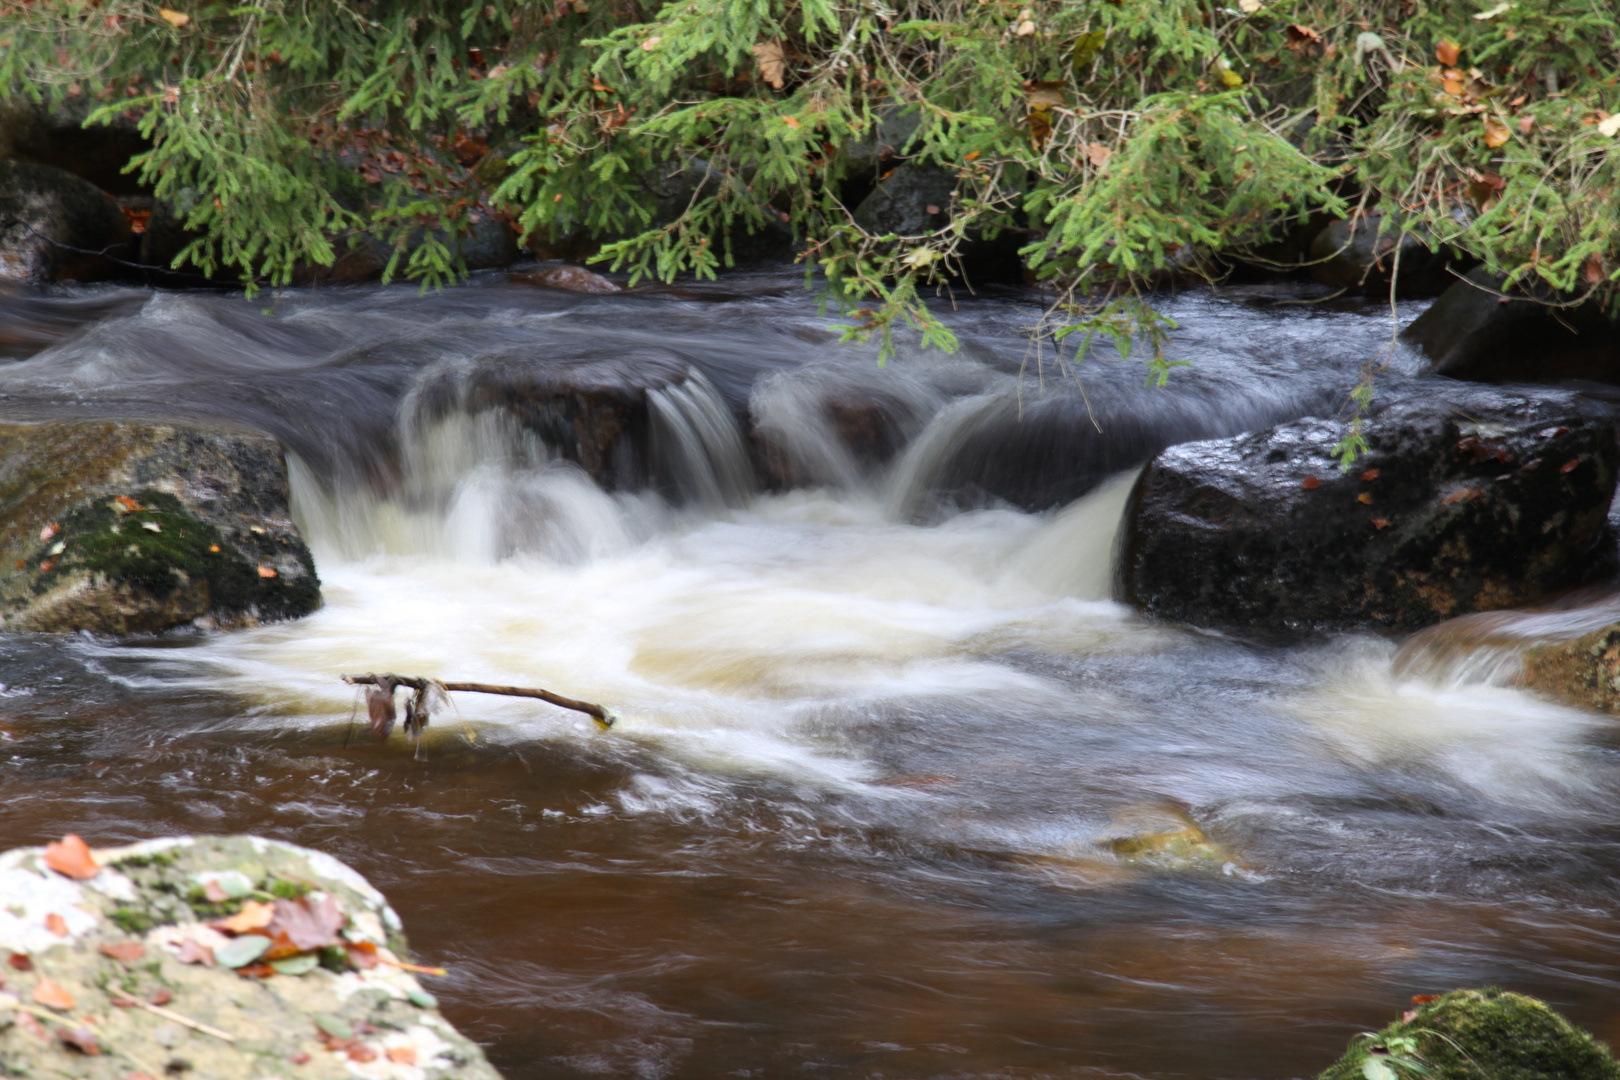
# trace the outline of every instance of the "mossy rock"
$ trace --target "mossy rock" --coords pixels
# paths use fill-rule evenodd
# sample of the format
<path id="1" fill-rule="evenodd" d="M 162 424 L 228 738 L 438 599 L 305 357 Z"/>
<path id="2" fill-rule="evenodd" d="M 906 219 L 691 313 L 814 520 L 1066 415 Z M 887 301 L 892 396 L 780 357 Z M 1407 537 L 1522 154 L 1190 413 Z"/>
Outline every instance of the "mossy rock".
<path id="1" fill-rule="evenodd" d="M 1608 1048 L 1537 999 L 1492 988 L 1454 991 L 1423 1004 L 1377 1033 L 1357 1036 L 1344 1056 L 1322 1073 L 1319 1080 L 1590 1080 L 1620 1080 L 1620 1069 Z"/>
<path id="2" fill-rule="evenodd" d="M 11 631 L 127 633 L 157 631 L 192 623 L 208 627 L 231 627 L 302 616 L 320 606 L 320 592 L 312 557 L 289 516 L 286 465 L 278 443 L 256 434 L 132 421 L 0 424 L 0 627 Z"/>

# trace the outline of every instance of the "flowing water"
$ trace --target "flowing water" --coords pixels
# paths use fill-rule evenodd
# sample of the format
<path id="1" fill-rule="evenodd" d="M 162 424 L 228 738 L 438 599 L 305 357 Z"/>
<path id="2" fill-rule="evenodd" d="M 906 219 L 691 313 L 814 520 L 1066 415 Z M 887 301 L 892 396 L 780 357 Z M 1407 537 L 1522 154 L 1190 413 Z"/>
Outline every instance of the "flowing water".
<path id="1" fill-rule="evenodd" d="M 349 860 L 391 896 L 422 958 L 452 969 L 433 989 L 508 1077 L 1282 1077 L 1311 1075 L 1417 994 L 1494 983 L 1547 997 L 1606 1038 L 1620 1037 L 1619 827 L 1620 746 L 1611 721 L 1544 702 L 1463 671 L 1395 664 L 1399 641 L 1354 635 L 1259 643 L 1147 623 L 1108 599 L 1112 540 L 1133 470 L 1158 446 L 1336 410 L 1369 358 L 1385 363 L 1381 393 L 1423 393 L 1413 358 L 1390 348 L 1390 312 L 1376 307 L 1280 304 L 1262 293 L 1192 294 L 1169 300 L 1178 368 L 1166 389 L 1143 388 L 1141 366 L 1098 357 L 1066 372 L 1031 342 L 1039 300 L 1010 294 L 942 309 L 964 343 L 951 357 L 906 350 L 880 369 L 870 348 L 842 345 L 791 280 L 763 275 L 707 290 L 579 297 L 488 280 L 425 299 L 402 287 L 258 297 L 87 289 L 0 299 L 13 362 L 0 371 L 0 409 L 12 416 L 160 416 L 227 421 L 273 432 L 290 449 L 294 511 L 318 559 L 326 606 L 306 620 L 245 631 L 135 639 L 0 637 L 0 847 L 77 831 L 99 845 L 166 833 L 258 832 L 316 847 Z M 664 369 L 691 373 L 649 390 L 652 473 L 603 488 L 531 432 L 469 402 L 490 371 L 598 363 L 629 378 Z M 346 737 L 354 699 L 337 675 L 370 669 L 549 688 L 615 708 L 613 730 L 535 702 L 462 695 L 420 748 Z M 879 400 L 895 459 L 841 441 L 829 402 Z M 1188 854 L 1135 858 L 1129 837 L 1195 827 L 1209 838 Z M 764 489 L 756 466 L 764 442 L 791 483 Z"/>

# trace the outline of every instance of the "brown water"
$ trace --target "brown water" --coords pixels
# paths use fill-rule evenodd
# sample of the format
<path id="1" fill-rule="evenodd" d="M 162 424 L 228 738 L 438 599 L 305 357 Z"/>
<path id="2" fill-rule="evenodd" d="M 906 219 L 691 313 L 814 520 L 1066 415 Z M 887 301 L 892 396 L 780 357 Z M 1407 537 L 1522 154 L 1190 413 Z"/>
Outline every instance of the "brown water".
<path id="1" fill-rule="evenodd" d="M 509 1077 L 1283 1077 L 1311 1075 L 1416 994 L 1490 982 L 1547 997 L 1607 1038 L 1620 1037 L 1620 920 L 1614 913 L 1620 864 L 1620 745 L 1609 722 L 1464 675 L 1396 671 L 1397 642 L 1363 636 L 1264 645 L 1146 624 L 1107 600 L 1110 544 L 1128 477 L 1093 486 L 1155 445 L 1332 406 L 1390 331 L 1376 310 L 1274 310 L 1233 299 L 1181 298 L 1177 347 L 1197 363 L 1167 391 L 1142 390 L 1139 370 L 1099 363 L 1082 370 L 1096 429 L 1052 420 L 1087 415 L 1072 385 L 1019 381 L 1032 305 L 1017 297 L 981 301 L 954 314 L 967 348 L 948 362 L 905 354 L 887 370 L 830 343 L 812 306 L 766 281 L 743 296 L 572 298 L 490 284 L 420 301 L 406 289 L 341 291 L 249 305 L 231 297 L 80 293 L 27 299 L 42 351 L 0 375 L 12 414 L 219 416 L 272 429 L 297 451 L 294 507 L 316 551 L 328 603 L 308 620 L 248 632 L 139 640 L 0 638 L 0 846 L 39 842 L 73 829 L 99 845 L 166 833 L 261 832 L 336 853 L 389 893 L 423 959 L 452 969 L 434 990 Z M 658 491 L 608 493 L 487 416 L 423 416 L 418 388 L 522 347 L 539 363 L 586 348 L 610 355 L 653 342 L 706 376 L 657 404 L 668 470 Z M 549 687 L 619 709 L 614 730 L 533 703 L 461 697 L 467 729 L 442 717 L 423 749 L 344 740 L 352 703 L 339 672 L 378 669 Z M 875 474 L 841 452 L 813 408 L 829 388 L 881 388 L 911 410 L 913 441 L 896 466 Z M 1151 821 L 1192 820 L 1220 847 L 1210 859 L 1134 863 L 1106 843 Z M 744 422 L 772 427 L 817 486 L 767 495 L 740 466 Z M 1022 489 L 1086 491 L 1060 510 L 1021 510 L 973 488 L 1054 466 L 1065 474 Z M 1388 392 L 1422 392 L 1397 357 Z"/>

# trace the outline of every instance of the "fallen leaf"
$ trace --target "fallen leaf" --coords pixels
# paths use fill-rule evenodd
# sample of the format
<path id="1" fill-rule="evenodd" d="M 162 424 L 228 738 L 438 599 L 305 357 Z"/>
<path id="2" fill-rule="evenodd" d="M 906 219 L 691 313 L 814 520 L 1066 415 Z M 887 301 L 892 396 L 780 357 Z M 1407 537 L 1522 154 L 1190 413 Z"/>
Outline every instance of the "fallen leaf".
<path id="1" fill-rule="evenodd" d="M 1448 40 L 1441 40 L 1436 47 L 1436 58 L 1440 64 L 1448 68 L 1456 66 L 1460 55 L 1460 46 L 1455 42 Z"/>
<path id="2" fill-rule="evenodd" d="M 1028 104 L 1031 109 L 1037 111 L 1047 111 L 1053 108 L 1060 107 L 1067 103 L 1067 84 L 1060 81 L 1043 81 L 1027 85 Z"/>
<path id="3" fill-rule="evenodd" d="M 1072 52 L 1072 65 L 1077 79 L 1091 66 L 1106 40 L 1105 31 L 1098 30 L 1083 33 L 1078 36 Z M 1260 6 L 1256 0 L 1248 0 L 1256 3 L 1256 7 Z"/>
<path id="4" fill-rule="evenodd" d="M 925 207 L 927 214 L 932 216 L 941 213 L 940 208 L 936 205 L 930 204 Z"/>
<path id="5" fill-rule="evenodd" d="M 177 959 L 183 964 L 192 964 L 213 965 L 215 961 L 212 949 L 191 938 L 185 938 L 179 943 Z"/>
<path id="6" fill-rule="evenodd" d="M 260 564 L 257 568 L 258 576 L 263 579 L 272 579 L 277 577 L 277 571 L 270 567 Z"/>
<path id="7" fill-rule="evenodd" d="M 217 879 L 209 879 L 204 886 L 204 897 L 209 903 L 220 904 L 230 898 L 228 893 L 221 887 Z"/>
<path id="8" fill-rule="evenodd" d="M 1411 996 L 1411 1002 L 1414 1004 L 1425 1004 L 1437 1000 L 1440 995 L 1425 994 Z"/>
<path id="9" fill-rule="evenodd" d="M 1390 523 L 1387 518 L 1378 517 L 1371 519 L 1371 522 L 1378 531 L 1388 527 Z"/>
<path id="10" fill-rule="evenodd" d="M 1365 505 L 1371 505 L 1373 501 L 1373 498 L 1371 494 L 1367 492 L 1362 492 L 1357 497 L 1357 501 Z"/>
<path id="11" fill-rule="evenodd" d="M 99 1043 L 93 1031 L 86 1027 L 82 1026 L 70 1029 L 62 1028 L 57 1030 L 58 1037 L 62 1042 L 87 1055 L 99 1055 L 102 1051 Z"/>
<path id="12" fill-rule="evenodd" d="M 148 996 L 148 1003 L 160 1006 L 168 1004 L 173 999 L 173 995 L 167 988 L 158 988 Z"/>
<path id="13" fill-rule="evenodd" d="M 1301 485 L 1304 490 L 1316 490 L 1320 485 L 1320 480 L 1314 476 L 1308 476 L 1303 480 Z"/>
<path id="14" fill-rule="evenodd" d="M 359 1042 L 354 1042 L 348 1047 L 347 1056 L 351 1061 L 362 1063 L 374 1061 L 378 1056 L 377 1051 L 369 1045 Z"/>
<path id="15" fill-rule="evenodd" d="M 1017 36 L 1023 37 L 1033 35 L 1037 28 L 1035 22 L 1031 19 L 1026 17 L 1018 21 L 1013 28 L 1013 33 Z"/>
<path id="16" fill-rule="evenodd" d="M 75 834 L 68 834 L 60 840 L 46 845 L 44 852 L 44 862 L 49 869 L 76 880 L 85 880 L 95 877 L 101 869 L 94 859 L 87 844 Z"/>
<path id="17" fill-rule="evenodd" d="M 1600 121 L 1597 126 L 1598 132 L 1606 137 L 1615 137 L 1620 134 L 1620 112 Z"/>
<path id="18" fill-rule="evenodd" d="M 1288 39 L 1289 47 L 1296 49 L 1305 44 L 1320 44 L 1322 39 L 1320 33 L 1309 27 L 1301 24 L 1290 24 L 1285 29 L 1285 35 Z"/>
<path id="19" fill-rule="evenodd" d="M 47 913 L 43 923 L 49 931 L 59 937 L 67 937 L 70 932 L 65 919 L 59 914 L 55 912 Z"/>
<path id="20" fill-rule="evenodd" d="M 103 944 L 98 948 L 102 954 L 126 964 L 130 964 L 140 960 L 145 956 L 146 948 L 143 943 L 136 941 L 127 941 L 110 944 Z"/>
<path id="21" fill-rule="evenodd" d="M 1568 474 L 1575 470 L 1580 464 L 1579 459 L 1571 459 L 1563 465 L 1560 469 L 1561 474 Z"/>
<path id="22" fill-rule="evenodd" d="M 296 1066 L 300 1066 L 308 1063 L 312 1058 L 310 1054 L 301 1051 L 288 1055 L 287 1060 L 292 1064 Z"/>
<path id="23" fill-rule="evenodd" d="M 775 89 L 781 90 L 784 86 L 785 66 L 782 45 L 778 42 L 763 42 L 752 45 L 751 52 L 755 56 L 761 77 Z"/>
<path id="24" fill-rule="evenodd" d="M 161 533 L 162 531 L 160 524 L 156 522 L 148 521 L 141 522 L 142 527 L 155 533 Z"/>
<path id="25" fill-rule="evenodd" d="M 23 1011 L 18 1011 L 16 1015 L 16 1021 L 19 1026 L 39 1040 L 48 1042 L 49 1036 L 41 1023 L 30 1013 Z"/>
<path id="26" fill-rule="evenodd" d="M 1381 475 L 1379 469 L 1367 469 L 1361 474 L 1360 479 L 1365 482 L 1372 482 L 1378 480 Z"/>
<path id="27" fill-rule="evenodd" d="M 1088 160 L 1093 167 L 1100 168 L 1109 160 L 1113 152 L 1108 146 L 1098 143 L 1086 143 L 1082 148 Z"/>
<path id="28" fill-rule="evenodd" d="M 215 929 L 239 935 L 267 927 L 275 916 L 276 904 L 252 900 L 247 900 L 239 913 L 226 919 L 212 924 Z"/>
<path id="29" fill-rule="evenodd" d="M 255 934 L 237 937 L 214 951 L 215 959 L 221 967 L 242 968 L 259 959 L 270 947 L 272 943 L 271 938 Z"/>
<path id="30" fill-rule="evenodd" d="M 124 1080 L 156 1080 L 145 1072 L 133 1071 L 125 1076 Z"/>
<path id="31" fill-rule="evenodd" d="M 794 116 L 783 116 L 783 121 L 789 128 L 796 129 L 800 127 L 799 121 Z"/>
<path id="32" fill-rule="evenodd" d="M 1449 495 L 1442 500 L 1442 506 L 1449 506 L 1460 501 L 1471 500 L 1481 494 L 1481 489 L 1477 487 L 1471 487 L 1458 490 Z"/>
<path id="33" fill-rule="evenodd" d="M 208 550 L 212 553 L 218 553 L 221 549 L 220 545 L 216 544 L 211 544 Z"/>
<path id="34" fill-rule="evenodd" d="M 8 959 L 9 966 L 18 971 L 25 972 L 33 971 L 33 964 L 30 955 L 23 953 L 13 953 Z"/>
<path id="35" fill-rule="evenodd" d="M 1593 254 L 1584 265 L 1583 272 L 1584 279 L 1587 283 L 1594 286 L 1601 284 L 1605 277 L 1602 258 Z"/>
<path id="36" fill-rule="evenodd" d="M 1534 116 L 1527 114 L 1520 117 L 1518 123 L 1518 127 L 1522 135 L 1529 135 L 1533 130 L 1536 122 Z"/>
<path id="37" fill-rule="evenodd" d="M 176 28 L 184 28 L 191 20 L 191 16 L 166 8 L 159 7 L 158 13 L 161 18 Z"/>
<path id="38" fill-rule="evenodd" d="M 130 513 L 137 512 L 143 509 L 141 505 L 133 499 L 127 496 L 119 495 L 113 500 L 116 505 L 118 511 L 122 513 Z"/>
<path id="39" fill-rule="evenodd" d="M 1484 140 L 1488 148 L 1496 149 L 1510 140 L 1511 132 L 1508 126 L 1499 117 L 1488 115 L 1484 118 L 1485 136 Z"/>
<path id="40" fill-rule="evenodd" d="M 348 960 L 359 970 L 371 970 L 377 967 L 379 963 L 376 944 L 369 942 L 354 943 L 347 943 Z"/>
<path id="41" fill-rule="evenodd" d="M 75 1006 L 75 999 L 66 989 L 47 976 L 42 976 L 34 988 L 32 994 L 34 1001 L 49 1008 L 60 1010 L 72 1010 Z"/>
<path id="42" fill-rule="evenodd" d="M 1239 10 L 1245 14 L 1253 14 L 1261 10 L 1264 5 L 1258 0 L 1239 0 Z"/>
<path id="43" fill-rule="evenodd" d="M 44 527 L 39 534 L 39 538 L 40 542 L 47 542 L 57 535 L 61 528 L 58 523 L 53 522 Z"/>
<path id="44" fill-rule="evenodd" d="M 292 900 L 277 899 L 274 904 L 274 918 L 267 927 L 272 935 L 284 934 L 299 951 L 305 951 L 345 944 L 339 933 L 347 919 L 335 899 L 328 895 L 313 903 L 309 897 Z"/>
<path id="45" fill-rule="evenodd" d="M 385 1052 L 389 1061 L 397 1064 L 414 1065 L 417 1061 L 417 1050 L 412 1046 L 391 1047 Z"/>
<path id="46" fill-rule="evenodd" d="M 40 568 L 41 572 L 50 573 L 55 567 L 55 559 L 48 559 L 40 564 Z"/>
<path id="47" fill-rule="evenodd" d="M 1475 20 L 1489 20 L 1511 9 L 1516 5 L 1508 0 L 1504 0 L 1493 7 L 1485 11 L 1477 13 L 1472 16 Z"/>
<path id="48" fill-rule="evenodd" d="M 641 48 L 645 51 L 650 51 L 654 50 L 661 40 L 661 36 L 653 35 L 644 40 L 641 44 Z"/>

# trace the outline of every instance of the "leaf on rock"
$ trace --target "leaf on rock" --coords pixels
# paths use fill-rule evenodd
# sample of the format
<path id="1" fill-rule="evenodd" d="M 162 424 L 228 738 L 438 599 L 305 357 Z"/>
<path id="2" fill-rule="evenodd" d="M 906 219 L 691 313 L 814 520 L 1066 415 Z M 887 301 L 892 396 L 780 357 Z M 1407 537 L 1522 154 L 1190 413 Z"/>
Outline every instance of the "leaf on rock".
<path id="1" fill-rule="evenodd" d="M 59 937 L 65 937 L 69 935 L 70 931 L 65 919 L 58 913 L 52 912 L 47 914 L 44 920 L 44 925 L 50 932 Z"/>
<path id="2" fill-rule="evenodd" d="M 1371 505 L 1373 501 L 1373 496 L 1367 492 L 1362 492 L 1357 497 L 1357 501 L 1365 505 Z"/>
<path id="3" fill-rule="evenodd" d="M 212 925 L 215 929 L 239 935 L 267 927 L 275 917 L 277 904 L 248 900 L 237 914 Z"/>
<path id="4" fill-rule="evenodd" d="M 46 845 L 43 859 L 47 867 L 65 876 L 78 880 L 85 880 L 95 877 L 101 869 L 94 859 L 87 844 L 75 834 L 68 834 L 60 840 Z"/>
<path id="5" fill-rule="evenodd" d="M 82 1026 L 70 1029 L 58 1029 L 58 1037 L 63 1043 L 88 1055 L 98 1055 L 102 1052 L 101 1047 L 93 1031 L 86 1027 Z"/>
<path id="6" fill-rule="evenodd" d="M 753 45 L 751 50 L 756 59 L 761 77 L 775 89 L 781 90 L 784 86 L 785 66 L 782 45 L 778 42 L 764 42 Z"/>
<path id="7" fill-rule="evenodd" d="M 213 950 L 209 947 L 191 938 L 184 938 L 179 945 L 177 958 L 181 964 L 192 964 L 213 965 L 215 961 Z"/>
<path id="8" fill-rule="evenodd" d="M 33 970 L 33 964 L 30 956 L 25 953 L 13 953 L 8 959 L 9 966 L 18 971 L 25 972 Z"/>
<path id="9" fill-rule="evenodd" d="M 213 952 L 218 965 L 231 968 L 240 968 L 252 963 L 265 953 L 271 947 L 271 939 L 261 935 L 246 935 L 232 940 Z"/>
<path id="10" fill-rule="evenodd" d="M 1314 476 L 1307 476 L 1302 482 L 1301 487 L 1305 490 L 1315 490 L 1320 487 L 1320 480 Z"/>
<path id="11" fill-rule="evenodd" d="M 43 976 L 34 988 L 32 994 L 34 1001 L 49 1008 L 60 1010 L 72 1010 L 76 1003 L 71 993 L 47 976 Z"/>
<path id="12" fill-rule="evenodd" d="M 347 943 L 348 960 L 359 970 L 372 970 L 380 964 L 376 945 L 370 942 Z"/>
<path id="13" fill-rule="evenodd" d="M 346 944 L 339 934 L 347 919 L 332 896 L 323 896 L 317 902 L 306 896 L 295 900 L 278 899 L 274 904 L 274 919 L 267 926 L 272 935 L 284 934 L 299 951 L 309 951 L 325 947 Z"/>
<path id="14" fill-rule="evenodd" d="M 143 943 L 136 941 L 126 941 L 112 944 L 103 944 L 98 948 L 102 954 L 126 964 L 131 964 L 140 960 L 145 956 L 146 948 Z"/>
<path id="15" fill-rule="evenodd" d="M 412 1065 L 417 1064 L 417 1050 L 412 1046 L 391 1047 L 385 1052 L 389 1061 L 397 1064 Z"/>

